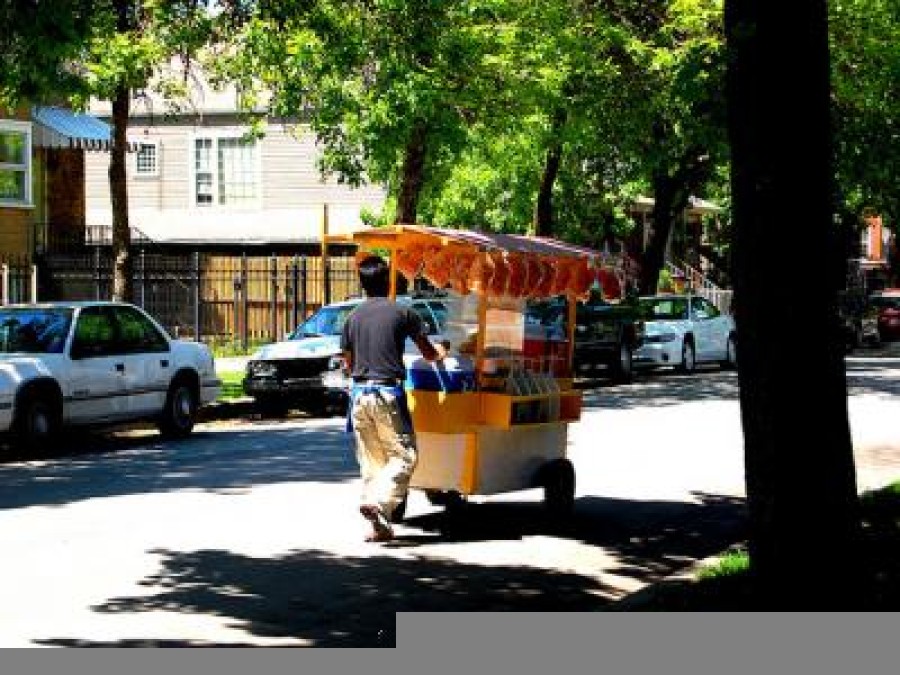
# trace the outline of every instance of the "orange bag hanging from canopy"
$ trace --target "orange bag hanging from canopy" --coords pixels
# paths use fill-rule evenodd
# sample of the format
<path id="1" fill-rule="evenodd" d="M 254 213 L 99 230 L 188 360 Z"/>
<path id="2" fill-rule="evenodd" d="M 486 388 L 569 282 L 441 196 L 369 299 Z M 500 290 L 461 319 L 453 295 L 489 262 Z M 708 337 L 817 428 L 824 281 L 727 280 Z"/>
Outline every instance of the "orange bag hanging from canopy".
<path id="1" fill-rule="evenodd" d="M 555 272 L 552 258 L 543 256 L 537 260 L 541 272 L 539 280 L 533 290 L 535 297 L 540 298 L 548 298 L 551 294 Z"/>
<path id="2" fill-rule="evenodd" d="M 590 266 L 590 262 L 584 258 L 579 258 L 573 267 L 568 289 L 571 295 L 577 298 L 582 299 L 588 296 L 591 288 L 595 280 L 595 270 Z"/>
<path id="3" fill-rule="evenodd" d="M 423 263 L 421 246 L 412 246 L 407 249 L 403 249 L 396 251 L 396 260 L 397 270 L 411 283 L 421 273 Z"/>
<path id="4" fill-rule="evenodd" d="M 489 257 L 488 253 L 479 253 L 474 256 L 468 273 L 467 284 L 468 293 L 487 292 L 489 287 L 491 269 Z"/>
<path id="5" fill-rule="evenodd" d="M 459 251 L 453 257 L 453 261 L 452 265 L 453 271 L 450 281 L 451 288 L 461 295 L 465 295 L 469 293 L 470 287 L 470 280 L 469 276 L 475 259 L 475 254 L 465 251 Z"/>
<path id="6" fill-rule="evenodd" d="M 423 276 L 438 289 L 442 289 L 447 286 L 454 271 L 453 266 L 455 261 L 451 251 L 431 248 L 424 251 L 424 255 Z"/>
<path id="7" fill-rule="evenodd" d="M 487 293 L 489 297 L 500 297 L 506 294 L 507 285 L 510 272 L 503 254 L 499 252 L 489 252 L 488 257 L 490 268 L 490 277 L 488 282 Z"/>

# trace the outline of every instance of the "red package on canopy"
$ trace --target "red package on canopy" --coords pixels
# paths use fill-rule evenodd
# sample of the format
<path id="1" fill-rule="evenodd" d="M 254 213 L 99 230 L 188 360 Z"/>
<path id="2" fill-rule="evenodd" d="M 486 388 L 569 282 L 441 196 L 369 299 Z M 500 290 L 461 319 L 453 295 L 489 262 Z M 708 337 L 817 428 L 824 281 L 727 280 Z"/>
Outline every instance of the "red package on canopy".
<path id="1" fill-rule="evenodd" d="M 541 271 L 540 279 L 533 288 L 534 296 L 540 298 L 550 297 L 552 289 L 555 273 L 555 269 L 553 263 L 553 259 L 548 257 L 542 257 L 537 260 Z"/>
<path id="2" fill-rule="evenodd" d="M 551 286 L 551 295 L 558 295 L 565 294 L 568 290 L 569 283 L 572 272 L 573 260 L 566 258 L 557 258 L 555 262 L 554 274 Z"/>
<path id="3" fill-rule="evenodd" d="M 508 255 L 506 260 L 509 271 L 509 278 L 506 290 L 506 295 L 515 298 L 522 297 L 526 286 L 528 269 L 525 261 L 520 255 L 513 253 Z"/>
<path id="4" fill-rule="evenodd" d="M 526 276 L 523 294 L 530 296 L 537 297 L 537 291 L 543 276 L 543 269 L 540 263 L 540 259 L 535 256 L 529 256 L 524 258 L 526 270 Z"/>
<path id="5" fill-rule="evenodd" d="M 622 285 L 617 275 L 614 271 L 607 268 L 601 268 L 597 274 L 597 279 L 601 287 L 603 296 L 606 300 L 619 299 L 622 297 Z"/>
<path id="6" fill-rule="evenodd" d="M 595 271 L 591 266 L 588 260 L 580 257 L 573 266 L 568 288 L 569 293 L 577 298 L 583 298 L 588 295 L 595 280 Z"/>
<path id="7" fill-rule="evenodd" d="M 487 285 L 488 295 L 492 297 L 499 297 L 505 295 L 510 272 L 503 255 L 499 252 L 492 252 L 487 255 L 487 260 L 489 264 L 489 279 Z"/>

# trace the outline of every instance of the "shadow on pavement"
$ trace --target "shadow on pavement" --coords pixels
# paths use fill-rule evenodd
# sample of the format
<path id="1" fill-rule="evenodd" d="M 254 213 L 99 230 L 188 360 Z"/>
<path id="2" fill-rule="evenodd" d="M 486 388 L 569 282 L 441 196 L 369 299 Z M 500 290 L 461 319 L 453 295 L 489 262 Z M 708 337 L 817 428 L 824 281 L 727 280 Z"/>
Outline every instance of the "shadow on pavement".
<path id="1" fill-rule="evenodd" d="M 196 432 L 189 438 L 176 444 L 165 442 L 152 435 L 135 438 L 126 436 L 92 435 L 81 439 L 91 450 L 77 454 L 62 454 L 45 460 L 0 464 L 0 510 L 38 505 L 61 505 L 91 498 L 176 491 L 185 489 L 236 492 L 260 485 L 299 481 L 344 482 L 359 476 L 355 457 L 341 425 L 332 426 L 271 428 L 242 431 Z M 66 445 L 73 448 L 78 441 L 68 440 Z"/>
<path id="2" fill-rule="evenodd" d="M 300 644 L 324 647 L 395 647 L 395 612 L 564 612 L 595 611 L 612 608 L 620 591 L 595 576 L 535 567 L 462 563 L 402 547 L 402 554 L 387 546 L 371 557 L 339 556 L 317 550 L 300 550 L 274 558 L 256 558 L 220 550 L 154 551 L 163 557 L 161 570 L 141 582 L 150 595 L 114 598 L 93 609 L 100 613 L 176 612 L 217 616 L 259 638 L 295 639 Z M 607 549 L 615 563 L 602 572 L 650 584 L 743 538 L 744 506 L 741 500 L 701 494 L 700 503 L 650 502 L 588 498 L 578 499 L 576 517 L 559 537 L 577 539 Z M 534 504 L 483 503 L 467 507 L 453 518 L 440 513 L 411 519 L 408 524 L 428 530 L 442 530 L 452 520 L 451 533 L 440 537 L 443 543 L 495 540 L 547 534 L 537 515 L 541 508 Z M 222 646 L 199 641 L 161 641 L 135 639 L 101 642 L 66 638 L 40 640 L 41 645 L 92 647 L 155 646 Z"/>
<path id="3" fill-rule="evenodd" d="M 685 403 L 711 400 L 725 401 L 738 399 L 738 382 L 736 373 L 732 371 L 722 371 L 714 368 L 701 370 L 691 375 L 683 375 L 664 371 L 651 374 L 642 374 L 635 383 L 596 388 L 589 388 L 590 382 L 583 383 L 585 409 L 599 408 L 616 410 L 677 405 Z"/>

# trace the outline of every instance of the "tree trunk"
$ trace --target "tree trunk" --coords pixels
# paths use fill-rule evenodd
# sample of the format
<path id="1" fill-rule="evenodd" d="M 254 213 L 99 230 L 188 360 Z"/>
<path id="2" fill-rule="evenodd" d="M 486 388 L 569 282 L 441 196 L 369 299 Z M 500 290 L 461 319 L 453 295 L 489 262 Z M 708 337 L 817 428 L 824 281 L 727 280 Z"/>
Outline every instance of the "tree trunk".
<path id="1" fill-rule="evenodd" d="M 728 124 L 732 153 L 735 307 L 740 342 L 739 377 L 750 526 L 749 554 L 758 597 L 765 608 L 811 609 L 847 607 L 860 581 L 854 573 L 858 523 L 858 504 L 847 405 L 846 377 L 836 312 L 840 272 L 834 268 L 836 240 L 833 223 L 826 2 L 797 2 L 788 14 L 775 4 L 746 0 L 727 0 L 725 16 L 729 55 L 728 89 Z M 805 336 L 802 359 L 790 346 L 795 336 Z M 785 281 L 804 280 L 804 292 L 792 291 Z"/>
<path id="2" fill-rule="evenodd" d="M 652 212 L 652 227 L 646 250 L 642 256 L 639 285 L 641 294 L 656 294 L 659 275 L 665 261 L 665 255 L 671 232 L 689 204 L 691 193 L 702 187 L 708 179 L 710 164 L 705 153 L 697 148 L 689 148 L 675 169 L 670 173 L 668 169 L 662 168 L 654 172 L 653 179 L 654 206 Z"/>
<path id="3" fill-rule="evenodd" d="M 417 220 L 417 206 L 425 176 L 425 163 L 427 151 L 427 125 L 419 119 L 414 125 L 406 147 L 402 170 L 395 223 L 402 224 L 415 224 Z"/>
<path id="4" fill-rule="evenodd" d="M 131 288 L 130 230 L 128 210 L 126 164 L 126 141 L 130 103 L 130 90 L 126 87 L 119 87 L 112 102 L 113 140 L 109 169 L 109 177 L 112 213 L 112 242 L 113 276 L 112 299 L 119 301 L 132 301 Z"/>
<path id="5" fill-rule="evenodd" d="M 665 261 L 666 248 L 675 222 L 687 204 L 687 197 L 680 198 L 678 187 L 673 179 L 663 172 L 658 172 L 654 177 L 654 204 L 652 212 L 652 227 L 646 248 L 641 261 L 639 287 L 642 295 L 651 295 L 656 293 L 660 273 Z"/>
<path id="6" fill-rule="evenodd" d="M 549 237 L 553 236 L 554 226 L 554 219 L 552 198 L 554 185 L 559 172 L 562 153 L 562 140 L 561 135 L 566 119 L 566 111 L 558 108 L 553 117 L 551 136 L 551 146 L 547 152 L 536 202 L 533 220 L 533 228 L 535 235 Z"/>

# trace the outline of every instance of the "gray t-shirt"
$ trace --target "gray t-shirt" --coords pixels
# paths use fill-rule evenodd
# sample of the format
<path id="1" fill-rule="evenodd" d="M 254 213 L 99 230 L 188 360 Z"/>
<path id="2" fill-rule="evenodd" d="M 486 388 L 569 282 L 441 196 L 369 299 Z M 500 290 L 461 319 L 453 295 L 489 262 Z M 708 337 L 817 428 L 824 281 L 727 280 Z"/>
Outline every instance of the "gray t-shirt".
<path id="1" fill-rule="evenodd" d="M 411 308 L 399 305 L 387 298 L 376 297 L 367 299 L 352 312 L 345 323 L 342 332 L 341 349 L 352 353 L 352 378 L 357 379 L 394 379 L 401 380 L 405 378 L 405 369 L 402 358 L 405 340 L 409 338 L 414 340 L 425 334 L 422 318 Z"/>

